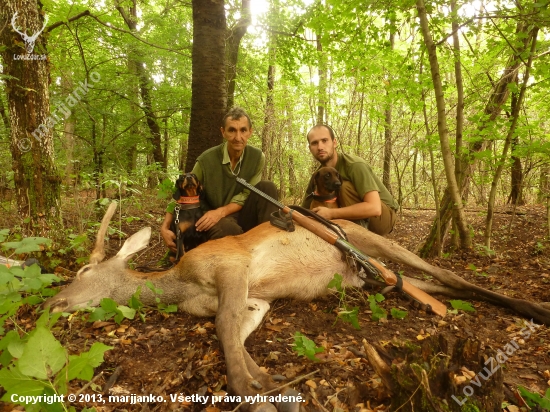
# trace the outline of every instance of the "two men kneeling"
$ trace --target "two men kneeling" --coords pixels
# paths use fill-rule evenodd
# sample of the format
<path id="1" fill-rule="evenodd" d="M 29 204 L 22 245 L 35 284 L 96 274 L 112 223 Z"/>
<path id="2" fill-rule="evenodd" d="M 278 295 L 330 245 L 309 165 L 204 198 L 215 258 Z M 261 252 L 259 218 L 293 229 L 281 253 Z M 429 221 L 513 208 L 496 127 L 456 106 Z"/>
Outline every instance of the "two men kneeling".
<path id="1" fill-rule="evenodd" d="M 222 144 L 209 149 L 199 156 L 191 173 L 202 183 L 201 209 L 206 211 L 194 224 L 196 231 L 202 234 L 204 241 L 243 233 L 264 222 L 269 221 L 270 215 L 277 208 L 259 196 L 245 189 L 235 181 L 239 176 L 270 196 L 277 199 L 278 195 L 276 186 L 270 181 L 261 181 L 262 171 L 265 165 L 265 156 L 259 149 L 246 145 L 253 132 L 250 118 L 243 109 L 237 107 L 230 110 L 223 118 L 221 130 L 224 140 Z M 336 153 L 338 143 L 332 129 L 326 125 L 316 125 L 307 134 L 310 151 L 321 167 L 331 167 L 337 170 L 342 180 L 338 201 L 338 209 L 319 206 L 312 209 L 321 216 L 330 219 L 344 219 L 351 220 L 382 236 L 389 234 L 392 230 L 396 220 L 397 203 L 386 188 L 374 173 L 366 161 L 357 156 Z M 161 227 L 161 235 L 171 252 L 176 253 L 176 235 L 170 228 L 174 219 L 174 212 L 178 205 L 179 198 L 168 206 L 164 222 Z M 313 176 L 305 193 L 313 194 L 315 190 L 315 182 Z M 305 195 L 301 206 L 309 208 L 311 203 L 311 196 Z"/>

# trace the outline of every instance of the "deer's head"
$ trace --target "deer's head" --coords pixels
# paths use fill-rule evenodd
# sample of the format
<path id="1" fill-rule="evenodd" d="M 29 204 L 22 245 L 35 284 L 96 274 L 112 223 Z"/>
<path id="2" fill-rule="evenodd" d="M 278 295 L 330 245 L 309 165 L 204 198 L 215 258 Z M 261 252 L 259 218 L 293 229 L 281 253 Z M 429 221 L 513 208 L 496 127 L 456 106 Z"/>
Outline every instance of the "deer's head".
<path id="1" fill-rule="evenodd" d="M 116 209 L 117 205 L 114 201 L 109 207 L 104 217 L 97 235 L 96 244 L 90 258 L 90 263 L 80 269 L 72 283 L 61 292 L 44 303 L 45 307 L 49 306 L 53 312 L 71 311 L 90 306 L 97 306 L 102 298 L 109 297 L 115 300 L 123 295 L 127 295 L 126 300 L 137 289 L 129 282 L 130 276 L 127 275 L 127 262 L 131 256 L 148 246 L 152 228 L 148 227 L 143 229 L 128 238 L 116 256 L 103 262 L 105 256 L 104 247 L 104 239 L 110 220 Z"/>
<path id="2" fill-rule="evenodd" d="M 48 21 L 48 17 L 46 14 L 44 21 L 43 27 L 39 31 L 35 33 L 31 36 L 28 36 L 25 32 L 19 31 L 16 27 L 15 21 L 16 21 L 18 13 L 16 11 L 11 19 L 11 24 L 14 30 L 15 31 L 20 34 L 25 43 L 27 53 L 30 54 L 32 53 L 35 45 L 36 40 L 43 31 Z"/>

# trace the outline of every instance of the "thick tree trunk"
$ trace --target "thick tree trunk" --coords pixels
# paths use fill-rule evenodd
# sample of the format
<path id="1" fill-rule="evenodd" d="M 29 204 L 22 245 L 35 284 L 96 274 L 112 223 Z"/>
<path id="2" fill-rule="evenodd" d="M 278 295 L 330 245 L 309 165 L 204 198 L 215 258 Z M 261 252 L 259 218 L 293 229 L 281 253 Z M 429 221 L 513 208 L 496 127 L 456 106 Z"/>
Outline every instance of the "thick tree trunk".
<path id="1" fill-rule="evenodd" d="M 55 111 L 51 116 L 49 97 L 50 69 L 46 55 L 47 47 L 45 35 L 39 34 L 45 24 L 44 17 L 36 1 L 12 1 L 0 0 L 0 42 L 4 47 L 0 49 L 7 93 L 10 128 L 11 150 L 13 162 L 15 188 L 18 210 L 21 217 L 30 216 L 32 221 L 46 227 L 46 219 L 59 216 L 60 206 L 60 186 L 61 180 L 54 162 L 53 143 L 53 127 L 63 119 Z M 26 41 L 27 49 L 21 34 L 29 36 L 38 35 L 34 44 Z M 15 27 L 20 33 L 16 32 L 11 22 L 16 12 Z"/>
<path id="2" fill-rule="evenodd" d="M 240 15 L 240 19 L 233 28 L 228 31 L 228 37 L 226 49 L 227 51 L 227 56 L 226 67 L 228 81 L 227 104 L 228 111 L 234 104 L 234 97 L 235 91 L 238 56 L 241 40 L 246 33 L 247 29 L 251 22 L 250 5 L 250 0 L 242 0 Z"/>
<path id="3" fill-rule="evenodd" d="M 428 53 L 437 106 L 438 120 L 438 129 L 442 154 L 449 192 L 454 205 L 454 213 L 456 213 L 457 223 L 460 239 L 460 247 L 464 249 L 470 249 L 472 242 L 465 216 L 461 196 L 454 172 L 453 156 L 450 147 L 447 128 L 445 103 L 436 51 L 436 47 L 430 34 L 426 12 L 423 0 L 417 0 L 417 8 L 422 30 L 422 32 Z"/>
<path id="4" fill-rule="evenodd" d="M 225 113 L 226 103 L 225 66 L 224 62 L 226 26 L 224 0 L 193 0 L 193 35 L 192 58 L 192 103 L 187 158 L 185 170 L 189 171 L 193 168 L 196 158 L 205 150 L 220 143 L 222 139 L 220 128 L 222 119 Z"/>

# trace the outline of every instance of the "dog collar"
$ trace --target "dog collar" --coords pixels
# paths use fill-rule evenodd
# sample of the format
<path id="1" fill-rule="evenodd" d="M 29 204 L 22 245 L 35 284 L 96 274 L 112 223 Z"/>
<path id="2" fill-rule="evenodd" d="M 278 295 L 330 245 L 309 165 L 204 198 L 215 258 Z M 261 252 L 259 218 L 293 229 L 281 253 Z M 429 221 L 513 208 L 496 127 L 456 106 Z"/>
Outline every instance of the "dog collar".
<path id="1" fill-rule="evenodd" d="M 200 203 L 199 197 L 198 195 L 196 196 L 180 196 L 180 197 L 177 201 L 178 204 L 195 204 Z"/>
<path id="2" fill-rule="evenodd" d="M 314 192 L 310 195 L 312 196 L 314 200 L 318 201 L 322 201 L 328 203 L 335 203 L 337 200 L 337 196 L 331 195 L 320 195 L 316 192 Z"/>

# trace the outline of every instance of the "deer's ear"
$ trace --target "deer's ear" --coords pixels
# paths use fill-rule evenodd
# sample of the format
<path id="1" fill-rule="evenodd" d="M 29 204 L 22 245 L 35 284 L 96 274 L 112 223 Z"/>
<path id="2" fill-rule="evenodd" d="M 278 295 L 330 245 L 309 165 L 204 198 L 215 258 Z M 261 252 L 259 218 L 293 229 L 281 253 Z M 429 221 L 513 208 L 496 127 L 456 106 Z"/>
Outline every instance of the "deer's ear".
<path id="1" fill-rule="evenodd" d="M 128 238 L 120 250 L 115 257 L 125 260 L 129 259 L 131 256 L 147 247 L 151 236 L 151 227 L 147 227 L 142 229 Z"/>

